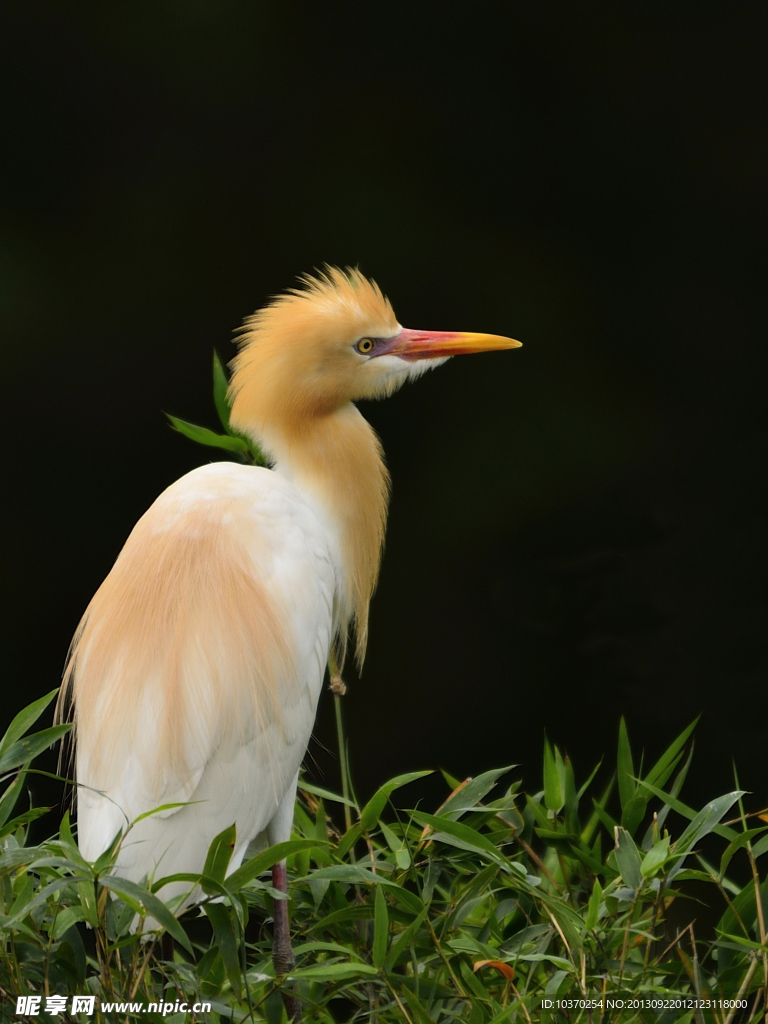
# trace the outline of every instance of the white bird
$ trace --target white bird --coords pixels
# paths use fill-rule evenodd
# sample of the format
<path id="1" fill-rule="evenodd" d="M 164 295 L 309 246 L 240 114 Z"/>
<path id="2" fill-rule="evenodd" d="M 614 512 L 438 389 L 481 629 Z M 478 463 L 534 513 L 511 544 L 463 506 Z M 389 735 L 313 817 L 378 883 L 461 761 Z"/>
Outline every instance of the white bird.
<path id="1" fill-rule="evenodd" d="M 133 819 L 163 805 L 185 803 L 144 818 L 130 830 L 120 849 L 116 873 L 132 881 L 202 870 L 211 840 L 234 821 L 237 839 L 228 871 L 238 868 L 249 849 L 286 840 L 290 836 L 298 773 L 309 741 L 328 657 L 333 646 L 340 664 L 350 629 L 355 633 L 358 662 L 365 653 L 369 604 L 378 575 L 390 485 L 379 441 L 353 401 L 385 396 L 455 354 L 518 347 L 518 342 L 495 335 L 403 330 L 378 286 L 356 270 L 327 269 L 249 317 L 244 326 L 230 388 L 233 427 L 253 438 L 272 461 L 273 470 L 225 462 L 200 467 L 168 487 L 136 524 L 114 566 L 88 606 L 73 641 L 60 702 L 74 701 L 79 848 L 88 860 L 95 860 Z M 275 957 L 278 974 L 292 966 L 284 901 L 275 901 Z M 190 889 L 177 882 L 162 891 L 165 898 Z M 285 865 L 276 866 L 275 883 L 285 891 Z"/>

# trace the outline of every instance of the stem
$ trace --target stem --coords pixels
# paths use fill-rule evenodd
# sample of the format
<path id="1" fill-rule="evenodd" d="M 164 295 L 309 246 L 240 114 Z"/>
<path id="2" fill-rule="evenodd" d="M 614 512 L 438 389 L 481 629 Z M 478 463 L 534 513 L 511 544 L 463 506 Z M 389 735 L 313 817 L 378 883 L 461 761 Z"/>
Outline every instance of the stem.
<path id="1" fill-rule="evenodd" d="M 345 799 L 344 810 L 345 827 L 347 831 L 352 827 L 351 806 L 351 790 L 346 743 L 344 733 L 341 705 L 341 697 L 346 693 L 346 687 L 341 676 L 335 653 L 331 647 L 328 656 L 328 668 L 330 679 L 330 688 L 334 695 L 335 713 L 342 787 L 342 793 Z"/>
<path id="2" fill-rule="evenodd" d="M 345 799 L 344 810 L 345 825 L 347 832 L 352 826 L 351 808 L 349 803 L 351 799 L 350 792 L 348 763 L 341 708 L 341 695 L 335 693 L 334 697 L 337 733 L 342 786 L 342 793 Z"/>

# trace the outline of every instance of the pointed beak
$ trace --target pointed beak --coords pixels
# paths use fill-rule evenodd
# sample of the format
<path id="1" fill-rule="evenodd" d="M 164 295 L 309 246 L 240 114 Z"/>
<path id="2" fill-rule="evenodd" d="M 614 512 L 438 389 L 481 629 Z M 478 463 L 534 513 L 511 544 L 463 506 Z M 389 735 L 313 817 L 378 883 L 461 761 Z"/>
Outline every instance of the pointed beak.
<path id="1" fill-rule="evenodd" d="M 404 329 L 392 339 L 391 343 L 382 354 L 395 355 L 406 360 L 419 360 L 445 357 L 521 347 L 522 343 L 516 340 L 500 336 L 486 334 L 449 332 L 434 332 Z"/>

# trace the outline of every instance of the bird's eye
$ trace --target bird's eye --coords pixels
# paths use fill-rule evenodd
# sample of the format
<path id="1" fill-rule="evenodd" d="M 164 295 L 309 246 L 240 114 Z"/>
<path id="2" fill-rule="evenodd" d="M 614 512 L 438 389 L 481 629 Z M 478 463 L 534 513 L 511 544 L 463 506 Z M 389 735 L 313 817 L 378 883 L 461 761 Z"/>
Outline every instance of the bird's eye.
<path id="1" fill-rule="evenodd" d="M 367 355 L 374 349 L 374 341 L 370 338 L 362 338 L 355 346 L 357 351 L 361 354 Z"/>

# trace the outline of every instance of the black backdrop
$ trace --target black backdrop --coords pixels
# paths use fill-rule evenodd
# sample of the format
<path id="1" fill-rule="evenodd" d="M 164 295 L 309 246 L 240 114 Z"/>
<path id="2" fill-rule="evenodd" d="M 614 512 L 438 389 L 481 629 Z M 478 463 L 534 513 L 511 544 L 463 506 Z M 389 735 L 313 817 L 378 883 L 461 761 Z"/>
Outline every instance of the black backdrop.
<path id="1" fill-rule="evenodd" d="M 766 237 L 765 6 L 715 3 L 369 3 L 201 0 L 67 4 L 8 0 L 2 11 L 0 315 L 4 367 L 3 622 L 2 718 L 56 685 L 74 625 L 137 518 L 165 486 L 209 456 L 167 429 L 160 410 L 215 426 L 209 387 L 211 349 L 232 357 L 231 331 L 254 307 L 321 262 L 356 264 L 380 282 L 406 326 L 505 333 L 525 341 L 521 351 L 457 360 L 390 400 L 363 409 L 383 438 L 394 480 L 390 527 L 365 672 L 345 699 L 353 766 L 363 796 L 390 774 L 440 764 L 459 775 L 514 761 L 534 785 L 544 731 L 573 755 L 582 776 L 615 744 L 618 717 L 626 714 L 632 739 L 651 756 L 702 711 L 692 802 L 731 788 L 731 756 L 760 801 L 766 794 L 766 569 L 764 346 Z M 334 787 L 332 704 L 325 699 L 318 726 L 316 779 Z"/>

